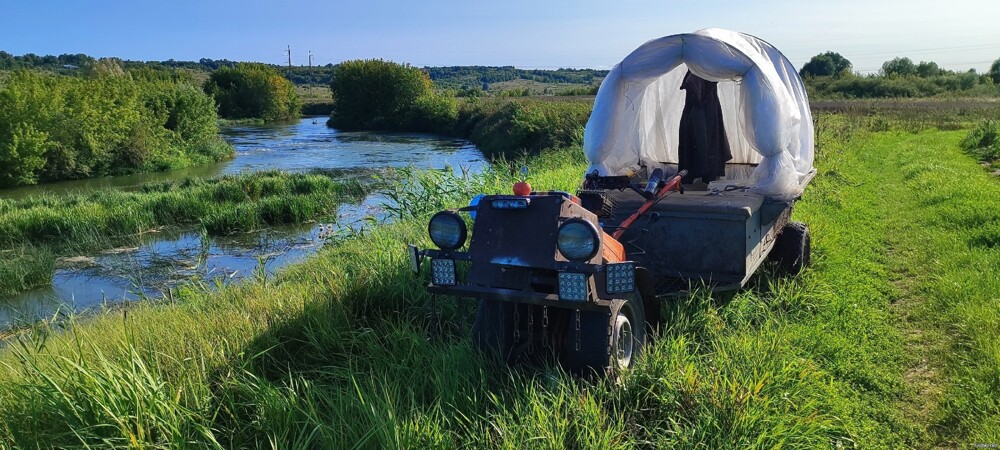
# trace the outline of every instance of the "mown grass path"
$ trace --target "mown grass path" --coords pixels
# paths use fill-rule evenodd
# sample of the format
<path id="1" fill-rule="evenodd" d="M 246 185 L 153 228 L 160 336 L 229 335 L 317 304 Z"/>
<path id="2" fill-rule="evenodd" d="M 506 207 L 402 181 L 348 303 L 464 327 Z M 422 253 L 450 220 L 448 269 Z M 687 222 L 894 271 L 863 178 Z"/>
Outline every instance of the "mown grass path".
<path id="1" fill-rule="evenodd" d="M 942 447 L 966 448 L 974 444 L 1000 444 L 1000 266 L 1000 183 L 960 150 L 958 144 L 966 133 L 961 132 L 863 133 L 831 149 L 834 154 L 824 154 L 821 177 L 826 178 L 815 202 L 803 202 L 805 216 L 826 216 L 843 224 L 837 231 L 868 242 L 868 259 L 876 263 L 869 272 L 883 295 L 872 297 L 877 308 L 871 314 L 884 315 L 892 325 L 891 342 L 883 348 L 871 348 L 876 354 L 895 355 L 886 365 L 888 389 L 872 391 L 876 398 L 888 393 L 892 401 L 876 403 L 896 409 L 900 414 L 887 414 L 887 423 L 898 422 L 893 431 L 900 441 L 884 440 L 883 445 L 923 448 Z M 814 227 L 817 240 L 823 241 L 825 219 Z M 865 253 L 854 250 L 843 256 L 865 259 Z M 831 248 L 822 252 L 827 258 L 841 251 Z M 857 274 L 845 279 L 862 282 L 864 275 Z M 863 385 L 854 386 L 860 392 L 870 391 Z"/>
<path id="2" fill-rule="evenodd" d="M 889 259 L 899 293 L 893 308 L 905 337 L 908 366 L 904 376 L 908 389 L 904 407 L 909 408 L 908 414 L 926 434 L 930 445 L 963 448 L 976 444 L 1000 444 L 1000 269 L 1000 183 L 959 150 L 957 144 L 965 133 L 952 132 L 918 135 L 881 135 L 872 137 L 871 147 L 881 149 L 868 164 L 875 169 L 887 173 L 880 198 L 882 207 L 890 212 L 887 219 Z"/>
<path id="3" fill-rule="evenodd" d="M 1000 300 L 1000 184 L 956 148 L 963 132 L 867 133 L 845 120 L 823 130 L 816 165 L 820 173 L 796 208 L 795 218 L 811 225 L 815 265 L 796 278 L 781 278 L 766 267 L 747 289 L 730 295 L 700 293 L 665 305 L 668 323 L 638 366 L 617 382 L 576 380 L 553 368 L 508 368 L 485 359 L 472 350 L 468 337 L 472 309 L 467 301 L 432 300 L 408 272 L 403 243 L 427 244 L 424 219 L 400 221 L 330 248 L 277 276 L 212 292 L 194 288 L 177 293 L 176 304 L 140 305 L 87 321 L 40 328 L 18 337 L 0 355 L 0 447 L 128 446 L 254 448 L 906 448 L 963 447 L 1000 442 Z M 532 161 L 532 185 L 572 191 L 584 166 L 577 148 Z M 500 171 L 484 175 L 474 191 L 507 191 L 514 176 Z"/>

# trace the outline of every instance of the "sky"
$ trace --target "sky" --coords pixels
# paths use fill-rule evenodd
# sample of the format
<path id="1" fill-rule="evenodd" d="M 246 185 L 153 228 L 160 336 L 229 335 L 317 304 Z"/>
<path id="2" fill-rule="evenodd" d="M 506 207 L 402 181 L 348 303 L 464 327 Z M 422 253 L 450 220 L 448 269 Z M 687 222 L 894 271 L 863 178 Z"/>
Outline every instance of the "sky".
<path id="1" fill-rule="evenodd" d="M 860 73 L 876 72 L 884 62 L 900 55 L 919 61 L 934 61 L 944 69 L 985 72 L 1000 55 L 1000 0 L 854 0 L 662 1 L 434 0 L 292 1 L 88 0 L 3 0 L 0 9 L 0 49 L 16 55 L 77 53 L 134 60 L 195 60 L 206 58 L 286 64 L 289 46 L 293 65 L 306 65 L 311 51 L 314 66 L 360 58 L 380 58 L 419 66 L 484 65 L 529 68 L 610 68 L 643 42 L 660 37 L 714 26 L 753 34 L 780 49 L 797 68 L 817 54 L 830 50 L 845 56 Z"/>

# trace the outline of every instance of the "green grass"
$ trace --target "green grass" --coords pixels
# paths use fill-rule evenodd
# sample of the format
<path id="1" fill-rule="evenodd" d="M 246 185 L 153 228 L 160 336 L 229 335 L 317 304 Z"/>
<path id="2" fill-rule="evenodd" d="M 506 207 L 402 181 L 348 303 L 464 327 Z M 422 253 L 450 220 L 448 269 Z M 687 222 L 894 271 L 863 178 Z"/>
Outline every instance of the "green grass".
<path id="1" fill-rule="evenodd" d="M 211 179 L 188 179 L 181 181 L 146 184 L 136 191 L 103 190 L 87 194 L 56 196 L 39 196 L 13 200 L 0 199 L 0 245 L 10 257 L 0 259 L 0 296 L 10 295 L 21 290 L 50 282 L 56 256 L 114 247 L 155 227 L 200 225 L 212 236 L 252 231 L 279 224 L 300 223 L 329 213 L 345 199 L 359 199 L 370 190 L 369 186 L 354 179 L 340 182 L 334 180 L 332 173 L 291 174 L 278 171 L 269 171 L 249 174 L 232 175 Z"/>
<path id="2" fill-rule="evenodd" d="M 778 277 L 766 266 L 746 290 L 726 295 L 703 292 L 669 303 L 664 312 L 669 322 L 638 366 L 618 382 L 577 380 L 554 368 L 507 368 L 474 352 L 468 337 L 474 307 L 469 301 L 430 297 L 408 271 L 403 243 L 427 244 L 423 207 L 399 212 L 400 221 L 335 244 L 277 276 L 214 290 L 191 286 L 181 289 L 174 304 L 138 304 L 94 318 L 43 323 L 10 339 L 0 356 L 0 445 L 18 447 L 131 446 L 139 447 L 308 448 L 825 448 L 829 447 L 904 448 L 960 447 L 1000 441 L 1000 309 L 1000 252 L 1000 185 L 958 146 L 966 131 L 870 132 L 851 120 L 828 116 L 818 140 L 817 177 L 796 209 L 795 218 L 809 223 L 813 236 L 813 266 L 795 279 Z M 532 158 L 531 183 L 537 188 L 573 190 L 585 165 L 578 147 Z M 518 162 L 502 163 L 478 180 L 445 181 L 456 188 L 442 201 L 458 204 L 474 191 L 508 191 Z M 409 190 L 393 189 L 392 196 L 431 199 L 438 175 L 417 175 Z"/>

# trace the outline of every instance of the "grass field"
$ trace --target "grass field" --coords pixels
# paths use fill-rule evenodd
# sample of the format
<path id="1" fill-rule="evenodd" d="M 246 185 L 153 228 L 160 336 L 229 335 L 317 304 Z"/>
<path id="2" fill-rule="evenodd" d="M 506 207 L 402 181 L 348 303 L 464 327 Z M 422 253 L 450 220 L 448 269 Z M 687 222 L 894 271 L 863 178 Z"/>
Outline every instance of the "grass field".
<path id="1" fill-rule="evenodd" d="M 9 340 L 0 357 L 0 446 L 18 447 L 132 446 L 136 447 L 411 448 L 826 448 L 960 448 L 1000 442 L 1000 251 L 1000 184 L 958 147 L 966 131 L 871 131 L 871 121 L 823 114 L 816 165 L 819 173 L 794 215 L 812 227 L 814 265 L 796 279 L 779 278 L 767 267 L 746 290 L 725 296 L 703 292 L 667 305 L 668 324 L 641 363 L 618 383 L 571 378 L 556 368 L 506 368 L 477 355 L 468 338 L 473 308 L 467 302 L 430 298 L 408 272 L 403 243 L 428 244 L 420 205 L 413 211 L 418 217 L 379 227 L 333 246 L 278 276 L 212 291 L 194 285 L 181 291 L 174 304 L 142 304 L 92 319 L 41 324 Z M 574 189 L 584 165 L 578 147 L 541 155 L 530 162 L 535 188 Z M 507 190 L 512 172 L 500 167 L 471 183 L 450 180 L 454 195 L 433 200 L 458 203 L 475 191 Z M 411 185 L 432 189 L 442 182 L 439 175 Z M 398 190 L 395 195 L 411 199 L 430 197 Z"/>

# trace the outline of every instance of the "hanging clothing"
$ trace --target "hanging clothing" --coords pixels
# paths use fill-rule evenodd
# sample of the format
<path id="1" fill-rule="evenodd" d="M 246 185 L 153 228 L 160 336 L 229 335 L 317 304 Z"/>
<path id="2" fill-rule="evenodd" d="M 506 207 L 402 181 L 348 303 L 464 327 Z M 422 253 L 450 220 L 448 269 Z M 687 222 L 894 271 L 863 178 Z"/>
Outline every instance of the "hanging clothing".
<path id="1" fill-rule="evenodd" d="M 700 177 L 706 183 L 725 176 L 725 163 L 732 159 L 732 155 L 723 122 L 722 110 L 717 91 L 717 83 L 700 78 L 688 71 L 679 89 L 686 90 L 685 102 L 680 121 L 678 157 L 679 170 L 688 170 L 688 174 L 682 181 L 687 184 Z"/>

